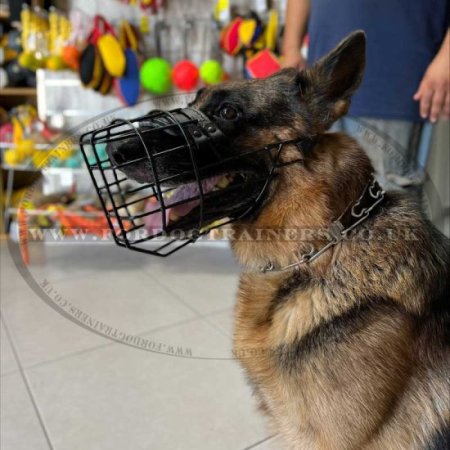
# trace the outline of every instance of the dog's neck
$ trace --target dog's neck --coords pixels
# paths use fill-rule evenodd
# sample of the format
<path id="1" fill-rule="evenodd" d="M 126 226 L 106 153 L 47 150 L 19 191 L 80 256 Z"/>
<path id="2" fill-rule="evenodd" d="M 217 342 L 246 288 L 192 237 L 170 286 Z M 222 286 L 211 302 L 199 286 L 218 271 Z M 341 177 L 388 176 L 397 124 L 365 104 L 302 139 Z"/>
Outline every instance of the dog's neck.
<path id="1" fill-rule="evenodd" d="M 361 195 L 371 176 L 372 168 L 368 159 L 352 140 L 346 141 L 342 135 L 331 134 L 320 137 L 310 158 L 304 165 L 294 165 L 283 168 L 279 173 L 271 188 L 269 199 L 256 218 L 237 222 L 233 226 L 231 244 L 239 263 L 244 267 L 257 269 L 270 261 L 277 266 L 282 267 L 294 263 L 299 256 L 309 252 L 312 246 L 318 248 L 324 245 L 323 232 Z M 321 272 L 326 271 L 332 259 L 333 252 L 329 252 L 319 258 L 314 265 L 314 270 Z M 355 158 L 354 152 L 358 155 L 359 172 L 354 172 L 348 162 Z M 365 162 L 361 171 L 361 161 Z M 349 159 L 348 154 L 354 154 Z"/>

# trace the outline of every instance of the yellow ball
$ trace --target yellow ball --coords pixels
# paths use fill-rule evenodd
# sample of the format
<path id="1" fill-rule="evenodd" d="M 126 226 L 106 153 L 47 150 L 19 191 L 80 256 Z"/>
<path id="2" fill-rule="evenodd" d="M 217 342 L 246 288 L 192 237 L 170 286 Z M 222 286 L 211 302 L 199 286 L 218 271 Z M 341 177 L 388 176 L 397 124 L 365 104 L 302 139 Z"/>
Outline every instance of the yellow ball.
<path id="1" fill-rule="evenodd" d="M 19 151 L 24 158 L 31 156 L 34 151 L 34 142 L 30 139 L 22 139 L 17 146 L 17 151 Z"/>
<path id="2" fill-rule="evenodd" d="M 17 149 L 7 149 L 4 153 L 4 160 L 6 164 L 13 166 L 18 164 L 19 162 L 18 156 L 19 156 L 17 151 L 15 150 Z"/>
<path id="3" fill-rule="evenodd" d="M 52 55 L 47 59 L 46 64 L 47 69 L 56 71 L 61 70 L 65 67 L 65 64 L 61 56 L 56 55 Z"/>
<path id="4" fill-rule="evenodd" d="M 27 52 L 23 52 L 19 55 L 18 60 L 19 65 L 30 70 L 36 70 L 38 63 L 36 58 L 34 54 L 30 52 L 26 51 Z"/>

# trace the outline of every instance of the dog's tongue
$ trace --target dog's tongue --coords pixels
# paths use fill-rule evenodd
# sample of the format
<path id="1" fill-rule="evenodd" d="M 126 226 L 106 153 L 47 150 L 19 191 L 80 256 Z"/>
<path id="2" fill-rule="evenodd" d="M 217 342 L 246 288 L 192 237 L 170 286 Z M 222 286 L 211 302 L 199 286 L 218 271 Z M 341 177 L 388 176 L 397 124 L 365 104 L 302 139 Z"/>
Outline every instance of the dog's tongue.
<path id="1" fill-rule="evenodd" d="M 197 183 L 193 182 L 180 186 L 174 190 L 171 196 L 167 199 L 166 203 L 168 207 L 166 210 L 166 224 L 171 223 L 169 222 L 186 215 L 200 203 L 199 199 L 188 201 L 172 207 L 170 205 L 199 196 L 199 188 Z M 162 229 L 162 213 L 159 211 L 145 217 L 145 228 L 150 232 Z M 222 177 L 217 176 L 206 179 L 201 182 L 203 193 L 211 192 Z M 151 202 L 149 201 L 146 206 L 146 212 L 150 212 L 159 209 L 160 203 L 154 200 Z"/>

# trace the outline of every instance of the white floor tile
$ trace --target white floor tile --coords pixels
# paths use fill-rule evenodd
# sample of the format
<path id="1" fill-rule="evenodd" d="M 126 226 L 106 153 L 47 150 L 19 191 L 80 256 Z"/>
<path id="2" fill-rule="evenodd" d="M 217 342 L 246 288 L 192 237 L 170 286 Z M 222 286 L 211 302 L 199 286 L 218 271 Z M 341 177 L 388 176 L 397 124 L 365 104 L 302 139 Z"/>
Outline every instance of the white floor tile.
<path id="1" fill-rule="evenodd" d="M 173 357 L 160 355 L 116 344 L 108 347 L 72 356 L 56 362 L 30 369 L 27 372 L 55 448 L 67 450 L 93 448 L 97 450 L 121 450 L 125 448 L 161 450 L 172 449 L 221 450 L 242 449 L 264 438 L 267 434 L 260 416 L 256 413 L 250 391 L 236 362 Z M 181 346 L 192 346 L 193 354 L 205 355 L 219 348 L 226 348 L 227 338 L 201 319 L 169 329 L 153 333 L 148 337 L 158 342 Z"/>
<path id="2" fill-rule="evenodd" d="M 119 271 L 112 271 L 108 273 L 102 272 L 72 279 L 62 280 L 51 284 L 54 296 L 59 295 L 66 304 L 66 310 L 86 320 L 87 316 L 79 315 L 78 310 L 86 313 L 93 323 L 101 323 L 129 334 L 137 334 L 193 318 L 195 314 L 178 300 L 162 288 L 149 276 L 139 272 Z M 3 312 L 22 362 L 25 367 L 64 356 L 82 350 L 111 342 L 80 327 L 54 310 L 34 293 L 23 298 L 21 292 L 16 290 L 10 295 L 14 297 L 3 306 Z"/>
<path id="3" fill-rule="evenodd" d="M 6 375 L 1 378 L 1 429 L 0 446 L 2 450 L 47 450 L 50 448 L 45 438 L 44 434 L 20 373 Z"/>
<path id="4" fill-rule="evenodd" d="M 0 374 L 3 375 L 18 371 L 18 366 L 12 349 L 11 344 L 5 330 L 3 323 L 0 323 L 0 347 L 1 345 L 0 353 L 1 357 L 0 364 L 1 369 Z"/>
<path id="5" fill-rule="evenodd" d="M 203 315 L 211 313 L 234 305 L 237 290 L 239 269 L 233 258 L 229 249 L 225 247 L 204 247 L 196 248 L 194 244 L 164 259 L 151 260 L 143 266 L 145 271 L 185 302 Z"/>
<path id="6" fill-rule="evenodd" d="M 118 247 L 112 243 L 96 244 L 86 244 L 73 242 L 66 244 L 57 244 L 45 245 L 45 260 L 39 264 L 29 264 L 29 270 L 32 275 L 38 282 L 45 278 L 53 282 L 93 274 L 108 274 L 111 270 L 124 271 L 130 271 L 139 270 L 139 262 L 129 258 L 127 258 L 128 250 Z"/>
<path id="7" fill-rule="evenodd" d="M 275 436 L 271 438 L 266 440 L 259 444 L 253 447 L 252 445 L 251 450 L 286 450 L 286 447 L 279 436 Z"/>
<path id="8" fill-rule="evenodd" d="M 206 319 L 220 330 L 227 336 L 231 337 L 232 339 L 234 327 L 234 307 L 226 310 L 206 316 Z"/>

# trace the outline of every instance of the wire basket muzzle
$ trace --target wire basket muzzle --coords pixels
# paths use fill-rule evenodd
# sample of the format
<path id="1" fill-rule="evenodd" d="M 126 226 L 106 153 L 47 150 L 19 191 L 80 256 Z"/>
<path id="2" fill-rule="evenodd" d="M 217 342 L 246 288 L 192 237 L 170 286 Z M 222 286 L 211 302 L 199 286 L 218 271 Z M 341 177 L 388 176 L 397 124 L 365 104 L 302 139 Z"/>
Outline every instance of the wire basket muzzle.
<path id="1" fill-rule="evenodd" d="M 115 242 L 119 245 L 135 250 L 161 256 L 167 256 L 211 230 L 244 216 L 251 211 L 267 186 L 269 172 L 254 170 L 254 152 L 234 153 L 227 138 L 215 123 L 199 111 L 189 108 L 170 111 L 153 111 L 146 115 L 132 120 L 117 119 L 107 126 L 84 134 L 80 139 L 80 146 Z M 258 150 L 268 153 L 268 149 Z M 239 173 L 234 169 L 240 167 Z M 251 193 L 247 198 L 245 192 Z"/>

